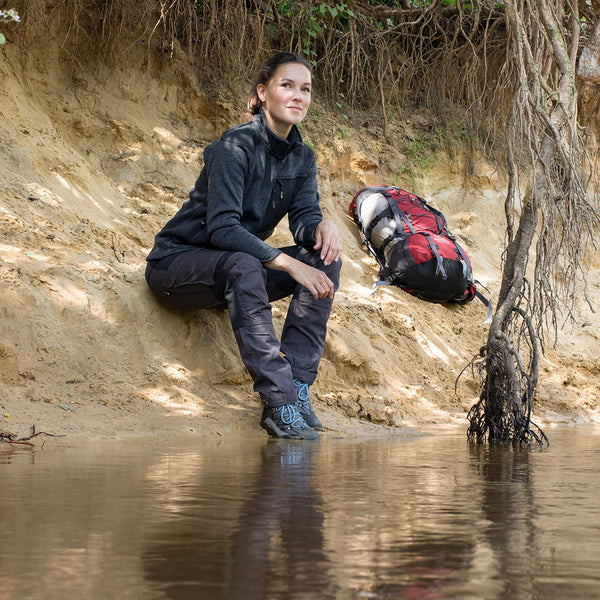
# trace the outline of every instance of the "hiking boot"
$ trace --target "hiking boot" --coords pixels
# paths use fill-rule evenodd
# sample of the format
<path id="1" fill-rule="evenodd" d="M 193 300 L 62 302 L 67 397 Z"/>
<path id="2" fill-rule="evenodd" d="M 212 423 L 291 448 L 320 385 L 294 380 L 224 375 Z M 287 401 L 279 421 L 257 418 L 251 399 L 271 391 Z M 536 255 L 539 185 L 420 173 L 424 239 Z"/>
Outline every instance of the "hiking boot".
<path id="1" fill-rule="evenodd" d="M 265 407 L 262 414 L 261 421 L 261 426 L 271 435 L 278 438 L 309 440 L 315 440 L 319 439 L 319 434 L 310 427 L 308 425 L 295 404 L 287 404 L 282 406 L 270 407 Z"/>
<path id="2" fill-rule="evenodd" d="M 293 382 L 296 390 L 298 400 L 296 405 L 300 413 L 309 427 L 316 430 L 322 430 L 322 424 L 315 414 L 310 400 L 309 389 L 309 385 L 295 378 Z"/>

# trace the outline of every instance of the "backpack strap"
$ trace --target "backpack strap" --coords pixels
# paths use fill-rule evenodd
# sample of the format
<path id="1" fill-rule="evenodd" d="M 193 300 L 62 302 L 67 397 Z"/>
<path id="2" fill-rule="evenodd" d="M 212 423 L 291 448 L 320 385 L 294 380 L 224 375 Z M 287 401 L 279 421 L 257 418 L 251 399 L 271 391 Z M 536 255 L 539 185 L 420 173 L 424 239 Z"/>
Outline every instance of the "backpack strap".
<path id="1" fill-rule="evenodd" d="M 361 233 L 362 243 L 380 266 L 380 281 L 388 277 L 390 273 L 384 275 L 384 271 L 389 271 L 385 263 L 382 250 L 381 253 L 373 247 L 370 241 L 370 234 L 372 230 L 372 226 L 363 231 L 361 226 Z M 377 221 L 381 220 L 382 216 L 386 209 L 373 218 L 373 221 L 377 220 Z"/>
<path id="2" fill-rule="evenodd" d="M 393 217 L 389 209 L 386 207 L 373 217 L 372 218 L 368 226 L 364 231 L 363 235 L 368 239 L 370 239 L 371 234 L 376 225 L 385 217 Z M 390 238 L 388 238 L 382 245 L 379 250 L 382 252 L 384 247 L 388 243 Z"/>
<path id="3" fill-rule="evenodd" d="M 449 232 L 447 224 L 446 219 L 443 213 L 429 204 L 428 204 L 426 200 L 422 198 L 417 196 L 418 199 L 426 206 L 428 211 L 435 217 L 439 229 L 438 233 L 448 237 L 452 237 L 452 234 Z"/>
<path id="4" fill-rule="evenodd" d="M 442 235 L 453 242 L 458 256 L 463 262 L 463 268 L 466 276 L 467 265 L 469 264 L 468 258 L 456 240 L 456 238 L 448 229 L 446 219 L 443 213 L 427 203 L 424 199 L 418 197 L 427 207 L 427 208 L 436 219 L 439 229 L 438 233 Z"/>
<path id="5" fill-rule="evenodd" d="M 463 267 L 466 277 L 467 266 L 469 263 L 468 258 L 456 240 L 456 238 L 448 229 L 446 219 L 443 213 L 434 207 L 428 204 L 426 200 L 418 196 L 415 197 L 426 206 L 428 211 L 433 215 L 437 223 L 438 229 L 438 234 L 442 235 L 453 242 L 458 256 L 463 262 Z M 437 255 L 436 249 L 432 247 L 432 251 Z"/>
<path id="6" fill-rule="evenodd" d="M 447 280 L 447 274 L 444 268 L 442 258 L 436 246 L 431 239 L 429 232 L 425 231 L 417 232 L 414 228 L 412 223 L 408 217 L 399 209 L 398 205 L 392 197 L 387 193 L 385 193 L 389 205 L 396 221 L 396 224 L 399 230 L 404 230 L 404 224 L 412 234 L 421 234 L 425 236 L 428 242 L 429 247 L 436 258 L 437 270 L 441 275 L 442 279 Z"/>
<path id="7" fill-rule="evenodd" d="M 474 279 L 474 283 L 486 290 L 488 292 L 489 298 L 486 298 L 479 290 L 475 289 L 475 296 L 488 308 L 488 312 L 486 320 L 485 319 L 484 324 L 491 322 L 492 318 L 493 311 L 493 307 L 492 298 L 490 290 L 479 281 Z"/>

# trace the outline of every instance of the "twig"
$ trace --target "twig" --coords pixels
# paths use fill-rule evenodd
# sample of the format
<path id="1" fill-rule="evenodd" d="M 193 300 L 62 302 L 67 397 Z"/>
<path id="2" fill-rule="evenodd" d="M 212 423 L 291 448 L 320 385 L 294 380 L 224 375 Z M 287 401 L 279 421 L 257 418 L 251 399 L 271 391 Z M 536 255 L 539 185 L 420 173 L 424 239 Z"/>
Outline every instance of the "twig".
<path id="1" fill-rule="evenodd" d="M 38 436 L 42 435 L 52 437 L 65 437 L 61 434 L 53 434 L 41 431 L 36 432 L 34 424 L 32 427 L 32 434 L 26 437 L 17 438 L 17 435 L 9 432 L 0 431 L 0 442 L 8 443 L 10 444 L 25 445 L 33 447 L 34 444 L 29 441 Z"/>

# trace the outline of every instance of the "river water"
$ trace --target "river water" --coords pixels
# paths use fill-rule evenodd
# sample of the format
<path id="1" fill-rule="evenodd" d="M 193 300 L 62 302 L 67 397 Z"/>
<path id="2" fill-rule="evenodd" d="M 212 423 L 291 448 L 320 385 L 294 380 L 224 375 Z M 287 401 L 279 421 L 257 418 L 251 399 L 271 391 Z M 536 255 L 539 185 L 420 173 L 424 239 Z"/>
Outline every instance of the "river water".
<path id="1" fill-rule="evenodd" d="M 521 451 L 469 446 L 463 429 L 442 429 L 395 437 L 333 439 L 325 434 L 320 442 L 284 442 L 259 435 L 248 439 L 106 440 L 74 444 L 57 441 L 31 449 L 0 444 L 0 596 L 1 600 L 108 599 L 232 599 L 544 599 L 600 598 L 600 430 L 566 427 L 546 430 L 552 444 L 545 450 Z"/>

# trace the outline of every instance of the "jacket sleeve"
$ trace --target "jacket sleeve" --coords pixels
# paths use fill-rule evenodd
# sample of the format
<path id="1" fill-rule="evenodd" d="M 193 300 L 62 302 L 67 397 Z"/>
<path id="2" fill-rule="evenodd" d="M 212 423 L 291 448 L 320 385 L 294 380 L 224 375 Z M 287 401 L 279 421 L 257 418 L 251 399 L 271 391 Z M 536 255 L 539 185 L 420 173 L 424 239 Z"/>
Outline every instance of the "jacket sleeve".
<path id="1" fill-rule="evenodd" d="M 250 176 L 251 163 L 244 149 L 234 143 L 222 142 L 212 146 L 209 153 L 204 152 L 208 175 L 207 206 L 207 226 L 210 242 L 215 248 L 232 251 L 241 251 L 251 254 L 263 262 L 271 261 L 282 252 L 270 246 L 242 226 L 241 222 L 246 179 Z"/>
<path id="2" fill-rule="evenodd" d="M 296 194 L 291 205 L 288 217 L 290 230 L 297 245 L 308 246 L 313 246 L 315 243 L 315 231 L 319 222 L 323 220 L 322 212 L 320 206 L 320 199 L 318 191 L 316 159 L 313 152 L 310 148 L 306 147 L 309 154 L 306 159 L 311 162 L 308 175 L 304 180 L 302 185 Z"/>

